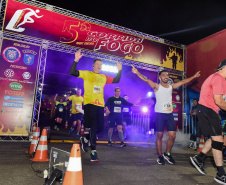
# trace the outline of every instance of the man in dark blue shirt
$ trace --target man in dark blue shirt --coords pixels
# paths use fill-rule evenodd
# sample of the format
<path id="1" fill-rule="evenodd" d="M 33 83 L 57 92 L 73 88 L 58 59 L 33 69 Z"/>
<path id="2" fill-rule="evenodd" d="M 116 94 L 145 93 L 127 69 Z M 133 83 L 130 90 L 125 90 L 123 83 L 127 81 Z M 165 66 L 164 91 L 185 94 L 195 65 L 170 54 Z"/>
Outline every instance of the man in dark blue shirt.
<path id="1" fill-rule="evenodd" d="M 110 112 L 108 119 L 110 123 L 109 122 L 108 139 L 108 145 L 110 146 L 112 145 L 111 140 L 113 132 L 113 129 L 115 125 L 115 122 L 117 125 L 118 135 L 121 142 L 120 146 L 122 147 L 126 147 L 126 145 L 123 141 L 123 137 L 122 122 L 122 106 L 125 105 L 129 106 L 133 106 L 134 105 L 130 103 L 125 100 L 124 98 L 120 97 L 120 89 L 121 88 L 117 87 L 115 89 L 115 96 L 110 97 L 105 104 L 106 112 Z"/>

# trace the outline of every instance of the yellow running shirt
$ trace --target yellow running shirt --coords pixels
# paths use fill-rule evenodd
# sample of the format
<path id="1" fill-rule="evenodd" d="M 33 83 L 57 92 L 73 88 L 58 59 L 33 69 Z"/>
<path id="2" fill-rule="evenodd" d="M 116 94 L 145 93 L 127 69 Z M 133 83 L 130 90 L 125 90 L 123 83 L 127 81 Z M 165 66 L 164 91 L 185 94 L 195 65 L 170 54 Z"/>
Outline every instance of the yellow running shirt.
<path id="1" fill-rule="evenodd" d="M 80 78 L 84 79 L 84 105 L 88 104 L 92 104 L 98 106 L 104 107 L 104 100 L 103 93 L 104 85 L 107 83 L 112 83 L 112 82 L 114 78 L 108 76 L 103 74 L 97 74 L 91 71 L 83 71 L 79 70 L 79 78 Z"/>
<path id="2" fill-rule="evenodd" d="M 71 102 L 72 100 L 72 106 L 71 113 L 74 114 L 78 113 L 80 112 L 76 110 L 75 107 L 78 106 L 81 108 L 82 108 L 82 106 L 84 99 L 82 96 L 72 95 L 68 98 Z"/>

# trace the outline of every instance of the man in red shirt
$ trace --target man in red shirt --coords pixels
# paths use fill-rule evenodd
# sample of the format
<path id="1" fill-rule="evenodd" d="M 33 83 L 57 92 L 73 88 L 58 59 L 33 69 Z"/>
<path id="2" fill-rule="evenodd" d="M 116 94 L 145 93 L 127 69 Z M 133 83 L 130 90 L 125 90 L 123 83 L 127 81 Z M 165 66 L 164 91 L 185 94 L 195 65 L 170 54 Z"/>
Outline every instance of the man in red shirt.
<path id="1" fill-rule="evenodd" d="M 203 167 L 205 157 L 208 151 L 212 150 L 213 155 L 215 163 L 217 167 L 217 174 L 214 180 L 221 184 L 226 184 L 226 175 L 223 166 L 222 150 L 223 146 L 223 141 L 221 121 L 220 117 L 218 113 L 220 109 L 226 110 L 226 102 L 224 101 L 224 97 L 226 93 L 226 59 L 221 62 L 219 66 L 216 70 L 217 72 L 209 76 L 204 82 L 201 88 L 200 97 L 199 103 L 197 109 L 197 114 L 202 132 L 205 135 L 209 135 L 212 137 L 207 140 L 200 154 L 193 156 L 195 157 L 189 157 L 192 163 L 200 173 L 205 175 L 206 173 Z"/>

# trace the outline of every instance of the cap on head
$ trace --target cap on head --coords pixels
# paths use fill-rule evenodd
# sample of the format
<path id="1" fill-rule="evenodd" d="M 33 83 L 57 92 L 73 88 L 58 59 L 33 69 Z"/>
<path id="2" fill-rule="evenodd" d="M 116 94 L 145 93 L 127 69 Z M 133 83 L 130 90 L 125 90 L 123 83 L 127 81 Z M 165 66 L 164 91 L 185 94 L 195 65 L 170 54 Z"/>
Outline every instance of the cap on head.
<path id="1" fill-rule="evenodd" d="M 215 71 L 219 71 L 219 70 L 223 69 L 224 66 L 226 66 L 226 59 L 225 59 L 218 65 L 220 66 L 216 69 L 215 70 Z"/>

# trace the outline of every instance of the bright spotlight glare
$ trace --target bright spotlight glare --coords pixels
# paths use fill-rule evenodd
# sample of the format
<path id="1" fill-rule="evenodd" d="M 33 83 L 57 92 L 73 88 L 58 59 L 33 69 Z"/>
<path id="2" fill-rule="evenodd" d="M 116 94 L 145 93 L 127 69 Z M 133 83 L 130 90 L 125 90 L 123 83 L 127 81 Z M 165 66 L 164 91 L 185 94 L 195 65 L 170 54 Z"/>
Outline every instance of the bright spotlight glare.
<path id="1" fill-rule="evenodd" d="M 148 112 L 148 108 L 147 107 L 143 107 L 142 110 L 144 113 Z"/>
<path id="2" fill-rule="evenodd" d="M 65 97 L 68 95 L 64 94 L 64 98 Z"/>
<path id="3" fill-rule="evenodd" d="M 149 97 L 153 96 L 152 95 L 152 92 L 150 90 L 147 95 Z"/>

